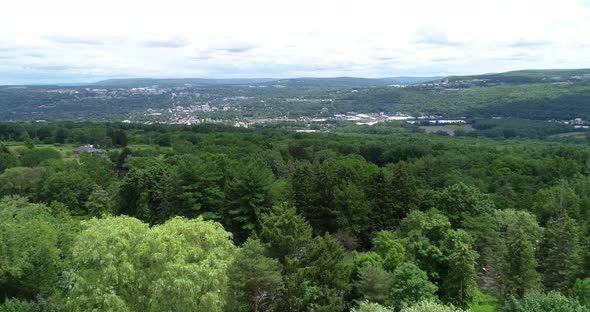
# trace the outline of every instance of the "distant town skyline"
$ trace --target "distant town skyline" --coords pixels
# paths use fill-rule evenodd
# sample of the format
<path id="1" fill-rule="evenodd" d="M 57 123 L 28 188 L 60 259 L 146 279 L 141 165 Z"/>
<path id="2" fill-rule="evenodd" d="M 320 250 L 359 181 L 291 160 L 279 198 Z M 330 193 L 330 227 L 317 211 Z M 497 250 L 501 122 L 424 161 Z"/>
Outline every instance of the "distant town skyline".
<path id="1" fill-rule="evenodd" d="M 27 84 L 89 82 L 113 78 L 272 78 L 349 76 L 353 77 L 440 76 L 497 72 L 525 69 L 590 68 L 590 0 L 540 1 L 524 0 L 466 1 L 440 1 L 426 0 L 406 2 L 369 0 L 361 1 L 269 1 L 263 0 L 241 1 L 218 0 L 188 1 L 122 1 L 106 0 L 89 4 L 79 1 L 64 0 L 44 1 L 21 0 L 4 3 L 0 18 L 0 84 Z"/>

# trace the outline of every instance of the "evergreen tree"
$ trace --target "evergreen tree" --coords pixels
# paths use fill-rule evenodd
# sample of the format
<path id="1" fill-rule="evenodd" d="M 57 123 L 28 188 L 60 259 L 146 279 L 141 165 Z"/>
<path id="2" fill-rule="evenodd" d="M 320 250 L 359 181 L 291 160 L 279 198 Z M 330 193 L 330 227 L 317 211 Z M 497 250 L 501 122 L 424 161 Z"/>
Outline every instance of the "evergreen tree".
<path id="1" fill-rule="evenodd" d="M 504 294 L 508 296 L 512 295 L 520 298 L 529 290 L 533 290 L 539 288 L 540 276 L 536 270 L 537 266 L 533 244 L 530 238 L 524 230 L 516 224 L 513 228 L 508 230 L 506 244 L 506 252 L 504 256 L 503 281 L 504 287 Z"/>
<path id="2" fill-rule="evenodd" d="M 272 311 L 273 305 L 281 291 L 283 286 L 283 282 L 281 273 L 282 267 L 278 260 L 266 256 L 266 247 L 258 240 L 249 238 L 239 250 L 236 255 L 228 270 L 230 290 L 229 299 L 229 311 Z"/>
<path id="3" fill-rule="evenodd" d="M 345 254 L 344 249 L 336 239 L 329 234 L 315 238 L 309 248 L 302 262 L 307 277 L 318 290 L 317 296 L 314 302 L 314 310 L 319 311 L 331 311 L 338 312 L 344 310 L 344 299 L 350 290 L 351 286 L 349 282 L 351 271 L 351 266 L 343 262 Z"/>
<path id="4" fill-rule="evenodd" d="M 449 258 L 449 271 L 444 283 L 444 289 L 446 296 L 446 301 L 460 307 L 466 308 L 471 303 L 475 296 L 475 292 L 477 288 L 475 267 L 477 256 L 476 252 L 469 246 L 465 244 L 461 244 L 457 251 Z"/>
<path id="5" fill-rule="evenodd" d="M 300 258 L 305 254 L 306 250 L 312 239 L 312 231 L 311 227 L 304 218 L 304 217 L 297 213 L 296 208 L 283 203 L 273 207 L 268 213 L 261 216 L 261 224 L 260 239 L 269 245 L 270 255 L 278 259 L 284 264 L 286 257 Z"/>
<path id="6" fill-rule="evenodd" d="M 391 183 L 392 193 L 392 201 L 396 208 L 398 221 L 404 218 L 413 210 L 417 208 L 420 201 L 414 176 L 410 173 L 408 165 L 403 161 L 396 164 L 393 168 Z"/>
<path id="7" fill-rule="evenodd" d="M 274 176 L 271 169 L 262 163 L 257 161 L 251 160 L 244 164 L 240 164 L 236 169 L 235 175 L 228 183 L 226 191 L 226 199 L 228 207 L 228 211 L 229 223 L 237 241 L 244 241 L 251 233 L 259 228 L 259 219 L 260 215 L 266 212 L 269 207 L 267 196 L 271 185 L 274 180 Z"/>
<path id="8" fill-rule="evenodd" d="M 321 173 L 321 169 L 319 164 L 304 161 L 295 163 L 294 171 L 291 177 L 292 195 L 295 206 L 303 213 L 305 217 L 315 229 L 321 229 L 331 231 L 336 229 L 335 215 L 329 206 L 332 199 L 331 189 L 328 183 L 325 175 Z"/>
<path id="9" fill-rule="evenodd" d="M 387 305 L 391 304 L 390 296 L 389 292 L 392 284 L 393 277 L 391 273 L 377 266 L 369 265 L 364 265 L 358 269 L 357 275 L 358 275 L 357 281 L 354 284 L 356 290 L 362 299 L 371 302 Z"/>
<path id="10" fill-rule="evenodd" d="M 367 197 L 371 199 L 372 211 L 372 215 L 373 219 L 372 222 L 374 230 L 384 230 L 391 229 L 398 223 L 397 216 L 392 200 L 392 191 L 389 179 L 388 179 L 383 169 L 370 176 L 367 192 Z"/>
<path id="11" fill-rule="evenodd" d="M 579 235 L 577 223 L 564 211 L 556 220 L 552 219 L 548 222 L 543 243 L 541 246 L 542 262 L 541 268 L 543 269 L 544 285 L 547 290 L 565 291 L 572 286 L 579 270 L 580 256 L 580 249 L 578 235 Z"/>

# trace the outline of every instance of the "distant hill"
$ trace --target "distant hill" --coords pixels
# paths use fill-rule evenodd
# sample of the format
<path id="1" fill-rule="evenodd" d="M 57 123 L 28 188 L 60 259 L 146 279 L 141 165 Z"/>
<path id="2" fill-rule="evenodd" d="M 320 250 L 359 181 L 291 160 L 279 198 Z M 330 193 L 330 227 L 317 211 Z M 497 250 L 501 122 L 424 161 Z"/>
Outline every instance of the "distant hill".
<path id="1" fill-rule="evenodd" d="M 546 70 L 523 70 L 500 73 L 465 76 L 454 76 L 448 77 L 450 82 L 478 79 L 493 83 L 532 83 L 555 82 L 572 82 L 584 80 L 590 80 L 590 69 L 548 69 Z"/>
<path id="2" fill-rule="evenodd" d="M 501 73 L 447 77 L 407 77 L 365 78 L 351 77 L 278 79 L 268 78 L 242 79 L 209 79 L 189 78 L 167 79 L 110 79 L 88 85 L 70 86 L 0 86 L 0 120 L 100 120 L 107 121 L 131 119 L 146 120 L 148 111 L 163 113 L 161 118 L 167 118 L 171 108 L 205 104 L 226 110 L 198 111 L 198 115 L 216 116 L 272 117 L 281 116 L 325 116 L 350 112 L 377 113 L 393 113 L 400 112 L 416 115 L 439 115 L 451 118 L 476 118 L 507 117 L 540 120 L 571 120 L 575 118 L 590 120 L 590 69 L 523 70 Z M 194 86 L 183 93 L 169 90 L 129 90 L 135 87 L 153 87 Z"/>
<path id="3" fill-rule="evenodd" d="M 307 77 L 302 78 L 298 78 L 282 79 L 268 83 L 266 84 L 281 85 L 287 87 L 322 88 L 358 88 L 378 86 L 383 86 L 399 84 L 410 84 L 436 80 L 443 77 L 399 77 L 377 78 L 342 77 L 317 78 Z"/>
<path id="4" fill-rule="evenodd" d="M 391 77 L 376 79 L 383 82 L 389 85 L 394 84 L 413 84 L 439 80 L 445 77 L 440 76 L 424 77 L 422 77 L 404 76 L 401 76 L 397 77 Z"/>
<path id="5" fill-rule="evenodd" d="M 323 88 L 348 88 L 378 86 L 383 86 L 395 84 L 410 84 L 436 80 L 443 77 L 417 77 L 404 76 L 400 77 L 372 78 L 344 77 L 314 78 L 299 78 L 278 79 L 274 78 L 255 78 L 221 79 L 189 78 L 173 78 L 169 79 L 139 78 L 112 79 L 100 81 L 92 84 L 96 86 L 123 87 L 143 87 L 155 85 L 162 86 L 182 86 L 186 85 L 199 86 L 233 85 L 256 84 L 281 85 L 286 87 Z"/>
<path id="6" fill-rule="evenodd" d="M 199 86 L 224 85 L 255 84 L 278 80 L 271 78 L 247 78 L 225 79 L 186 78 L 172 78 L 168 79 L 164 78 L 161 79 L 157 78 L 124 78 L 122 79 L 110 79 L 96 82 L 92 85 L 99 86 L 122 87 L 145 87 L 154 85 L 163 86 L 182 86 L 186 85 Z"/>

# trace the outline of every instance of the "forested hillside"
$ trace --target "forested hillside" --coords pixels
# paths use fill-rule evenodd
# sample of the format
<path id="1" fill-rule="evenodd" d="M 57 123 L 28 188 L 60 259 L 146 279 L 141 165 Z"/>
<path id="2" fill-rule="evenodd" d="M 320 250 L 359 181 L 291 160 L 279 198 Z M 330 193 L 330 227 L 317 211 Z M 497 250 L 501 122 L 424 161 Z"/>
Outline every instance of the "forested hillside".
<path id="1" fill-rule="evenodd" d="M 254 117 L 261 118 L 289 117 L 294 118 L 325 118 L 350 112 L 365 113 L 401 113 L 416 116 L 438 115 L 447 118 L 478 118 L 507 117 L 540 120 L 568 120 L 576 118 L 590 119 L 590 69 L 568 70 L 517 71 L 498 74 L 452 77 L 431 81 L 437 77 L 405 77 L 374 79 L 344 77 L 336 78 L 303 78 L 274 80 L 262 79 L 133 79 L 109 80 L 82 86 L 0 86 L 0 121 L 32 121 L 36 120 L 59 121 L 121 121 L 178 123 L 181 118 L 188 117 L 230 124 Z"/>
<path id="2" fill-rule="evenodd" d="M 418 128 L 398 124 L 376 127 L 341 127 L 329 132 L 297 133 L 290 129 L 255 128 L 248 129 L 209 125 L 196 126 L 69 122 L 65 123 L 0 123 L 0 303 L 0 311 L 406 311 L 590 311 L 590 212 L 590 148 L 585 143 L 571 144 L 558 141 L 523 139 L 534 135 L 514 135 L 518 140 L 462 136 L 451 137 L 421 133 Z M 510 120 L 492 123 L 484 120 L 474 123 L 482 132 L 494 127 L 525 133 Z M 536 138 L 544 138 L 539 126 Z"/>

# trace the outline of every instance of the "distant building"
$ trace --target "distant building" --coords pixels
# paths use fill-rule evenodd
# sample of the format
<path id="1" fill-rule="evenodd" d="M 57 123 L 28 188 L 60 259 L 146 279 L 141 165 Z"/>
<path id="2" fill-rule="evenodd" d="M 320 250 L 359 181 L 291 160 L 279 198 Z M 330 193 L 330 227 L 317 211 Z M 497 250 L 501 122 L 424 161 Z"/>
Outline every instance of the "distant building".
<path id="1" fill-rule="evenodd" d="M 93 155 L 103 155 L 107 152 L 103 151 L 105 150 L 94 148 L 93 145 L 84 145 L 86 146 L 82 146 L 73 150 L 73 153 L 76 155 L 81 155 L 85 153 L 87 153 Z"/>

